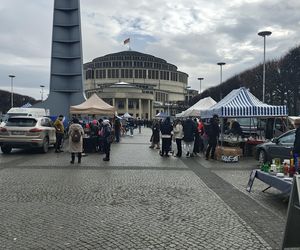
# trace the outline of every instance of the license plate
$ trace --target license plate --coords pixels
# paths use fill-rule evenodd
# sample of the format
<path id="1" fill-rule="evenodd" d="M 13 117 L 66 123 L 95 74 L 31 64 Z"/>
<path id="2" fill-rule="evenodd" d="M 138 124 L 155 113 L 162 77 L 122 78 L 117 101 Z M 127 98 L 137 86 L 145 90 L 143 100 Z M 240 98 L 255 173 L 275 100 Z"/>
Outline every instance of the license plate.
<path id="1" fill-rule="evenodd" d="M 14 135 L 23 135 L 26 133 L 23 131 L 11 131 L 11 134 Z"/>

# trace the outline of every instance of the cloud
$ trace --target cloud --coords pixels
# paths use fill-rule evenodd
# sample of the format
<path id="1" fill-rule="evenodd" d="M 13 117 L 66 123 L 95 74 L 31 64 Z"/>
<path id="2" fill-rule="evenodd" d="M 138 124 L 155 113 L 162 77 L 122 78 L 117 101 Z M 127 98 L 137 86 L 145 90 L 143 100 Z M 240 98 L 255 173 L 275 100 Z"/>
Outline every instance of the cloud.
<path id="1" fill-rule="evenodd" d="M 128 49 L 122 44 L 126 38 L 131 37 L 131 47 L 135 50 L 162 58 L 177 66 L 179 70 L 189 74 L 189 83 L 194 89 L 199 89 L 198 77 L 204 77 L 202 84 L 202 89 L 219 84 L 219 76 L 220 68 L 216 63 L 220 61 L 227 62 L 222 71 L 224 80 L 247 69 L 255 66 L 262 62 L 263 54 L 263 39 L 256 34 L 262 30 L 272 30 L 272 35 L 267 38 L 267 59 L 279 58 L 298 43 L 300 36 L 299 28 L 300 20 L 298 13 L 300 2 L 296 0 L 283 1 L 279 0 L 233 0 L 229 1 L 179 0 L 166 1 L 154 0 L 105 1 L 93 0 L 82 0 L 81 5 L 81 16 L 84 63 L 97 57 Z M 0 22 L 5 25 L 0 25 L 0 88 L 10 88 L 8 74 L 15 74 L 16 88 L 20 88 L 22 92 L 26 90 L 36 98 L 40 98 L 39 84 L 49 86 L 50 72 L 51 40 L 53 11 L 53 1 L 45 0 L 12 0 L 1 2 L 0 11 Z"/>

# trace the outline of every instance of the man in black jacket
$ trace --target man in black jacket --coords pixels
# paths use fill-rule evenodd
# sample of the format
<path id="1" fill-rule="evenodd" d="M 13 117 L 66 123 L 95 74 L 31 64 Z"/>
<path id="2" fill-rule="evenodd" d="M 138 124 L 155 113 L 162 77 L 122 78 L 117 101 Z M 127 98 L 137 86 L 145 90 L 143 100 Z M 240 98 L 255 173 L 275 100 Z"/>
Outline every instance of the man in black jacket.
<path id="1" fill-rule="evenodd" d="M 165 156 L 167 157 L 169 156 L 168 153 L 170 151 L 171 147 L 171 142 L 173 127 L 170 121 L 170 117 L 167 117 L 160 127 L 162 140 L 162 147 L 161 156 Z"/>
<path id="2" fill-rule="evenodd" d="M 206 131 L 206 132 L 208 136 L 208 146 L 206 152 L 206 160 L 210 159 L 209 158 L 209 154 L 211 159 L 215 159 L 215 150 L 217 145 L 220 132 L 218 116 L 216 115 L 214 115 L 212 119 L 211 117 L 210 125 L 208 127 L 208 131 Z"/>

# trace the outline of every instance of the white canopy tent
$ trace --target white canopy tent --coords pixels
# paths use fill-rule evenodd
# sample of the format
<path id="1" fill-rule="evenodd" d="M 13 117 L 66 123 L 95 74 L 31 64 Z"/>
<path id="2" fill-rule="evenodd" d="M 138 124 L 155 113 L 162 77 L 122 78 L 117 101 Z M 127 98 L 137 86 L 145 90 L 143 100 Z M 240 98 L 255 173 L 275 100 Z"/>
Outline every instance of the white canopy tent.
<path id="1" fill-rule="evenodd" d="M 186 117 L 197 116 L 201 116 L 201 112 L 202 110 L 206 110 L 208 109 L 215 104 L 216 104 L 216 101 L 210 97 L 207 97 L 200 100 L 192 106 L 186 110 L 178 114 L 176 114 L 176 117 Z"/>
<path id="2" fill-rule="evenodd" d="M 132 118 L 132 116 L 127 112 L 123 114 L 122 117 L 125 118 Z"/>

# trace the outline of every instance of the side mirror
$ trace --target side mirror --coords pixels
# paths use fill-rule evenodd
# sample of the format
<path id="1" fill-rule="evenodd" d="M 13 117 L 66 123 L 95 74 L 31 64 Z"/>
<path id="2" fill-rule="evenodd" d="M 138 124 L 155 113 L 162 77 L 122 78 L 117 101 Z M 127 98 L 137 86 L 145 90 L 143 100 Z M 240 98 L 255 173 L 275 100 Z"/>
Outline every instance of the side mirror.
<path id="1" fill-rule="evenodd" d="M 274 144 L 278 144 L 279 141 L 278 138 L 276 138 L 276 137 L 272 139 L 271 142 L 276 143 Z"/>

